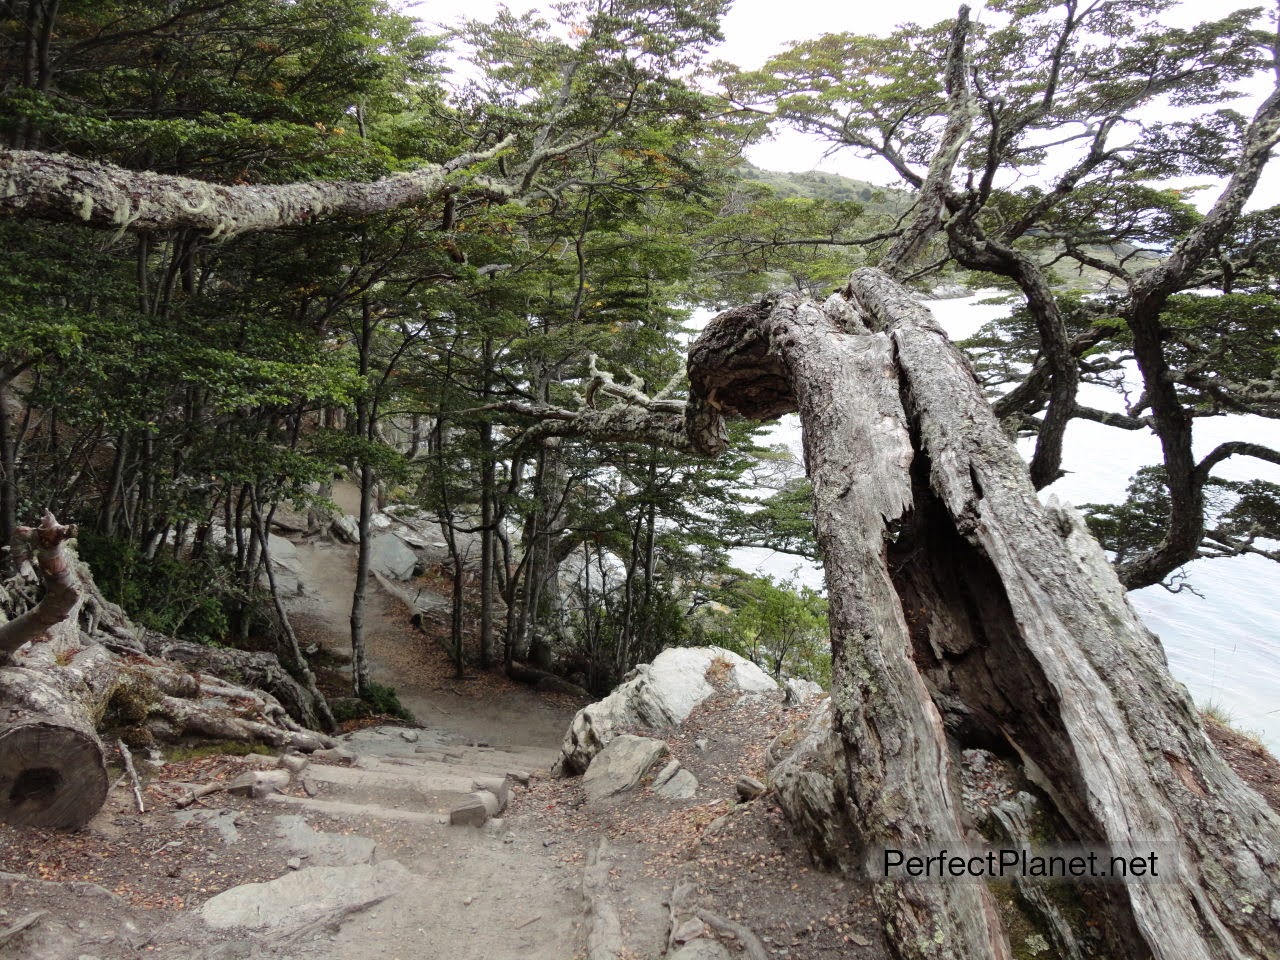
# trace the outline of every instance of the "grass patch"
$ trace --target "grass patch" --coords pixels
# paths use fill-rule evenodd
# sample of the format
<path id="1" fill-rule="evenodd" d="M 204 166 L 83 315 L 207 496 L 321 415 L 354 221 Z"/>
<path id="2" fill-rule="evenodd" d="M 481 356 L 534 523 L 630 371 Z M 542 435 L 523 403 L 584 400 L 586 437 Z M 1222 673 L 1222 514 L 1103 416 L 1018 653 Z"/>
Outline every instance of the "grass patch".
<path id="1" fill-rule="evenodd" d="M 1200 707 L 1199 711 L 1203 721 L 1214 724 L 1245 740 L 1250 746 L 1256 750 L 1270 755 L 1270 751 L 1266 744 L 1261 732 L 1245 729 L 1239 726 L 1236 717 L 1216 702 L 1210 702 Z"/>
<path id="2" fill-rule="evenodd" d="M 414 716 L 400 701 L 393 687 L 371 682 L 361 698 L 349 697 L 332 700 L 331 706 L 335 719 L 341 723 L 378 716 L 389 717 L 410 723 L 416 722 Z"/>
<path id="3" fill-rule="evenodd" d="M 237 741 L 216 741 L 209 743 L 171 746 L 164 751 L 166 760 L 170 762 L 181 762 L 190 760 L 222 755 L 245 756 L 250 754 L 273 755 L 274 751 L 264 744 L 248 743 Z"/>

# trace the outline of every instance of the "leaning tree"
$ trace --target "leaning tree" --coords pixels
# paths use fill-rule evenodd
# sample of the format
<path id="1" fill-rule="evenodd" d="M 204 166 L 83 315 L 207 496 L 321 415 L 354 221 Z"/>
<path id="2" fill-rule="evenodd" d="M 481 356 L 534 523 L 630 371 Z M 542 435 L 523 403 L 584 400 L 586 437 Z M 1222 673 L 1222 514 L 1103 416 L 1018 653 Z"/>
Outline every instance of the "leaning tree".
<path id="1" fill-rule="evenodd" d="M 1264 958 L 1280 953 L 1280 818 L 1230 770 L 1208 740 L 1185 690 L 1170 677 L 1159 642 L 1139 621 L 1103 552 L 1070 509 L 1041 505 L 1032 480 L 963 356 L 895 278 L 907 275 L 942 225 L 950 246 L 983 239 L 955 235 L 965 221 L 949 183 L 970 127 L 963 15 L 949 43 L 951 121 L 921 183 L 921 201 L 878 270 L 857 271 L 844 291 L 824 301 L 781 295 L 719 315 L 690 349 L 688 401 L 666 391 L 653 398 L 598 371 L 589 386 L 593 401 L 574 410 L 538 409 L 547 433 L 611 440 L 655 439 L 706 456 L 725 451 L 727 417 L 768 418 L 799 411 L 827 579 L 835 676 L 832 697 L 848 770 L 847 817 L 865 853 L 885 847 L 939 849 L 968 843 L 971 833 L 959 785 L 957 753 L 971 744 L 999 750 L 1035 784 L 1048 810 L 1043 826 L 1057 842 L 1176 852 L 1163 883 L 1107 886 L 1090 895 L 1101 956 L 1170 958 Z M 199 214 L 206 228 L 262 229 L 287 222 L 335 196 L 385 198 L 390 191 L 451 188 L 449 171 L 430 171 L 389 184 L 220 187 L 28 153 L 0 155 L 0 205 L 11 211 L 94 222 L 115 229 L 155 229 Z M 914 883 L 877 878 L 873 888 L 895 951 L 907 958 L 1011 957 L 1010 941 L 992 892 L 980 883 Z M 1193 228 L 1135 289 L 1157 299 L 1233 222 L 1275 137 L 1277 102 L 1271 98 L 1241 138 L 1239 168 L 1214 213 Z M 1057 370 L 1046 360 L 1043 394 L 1052 395 Z M 289 216 L 256 213 L 259 204 Z M 363 199 L 340 210 L 361 212 Z"/>

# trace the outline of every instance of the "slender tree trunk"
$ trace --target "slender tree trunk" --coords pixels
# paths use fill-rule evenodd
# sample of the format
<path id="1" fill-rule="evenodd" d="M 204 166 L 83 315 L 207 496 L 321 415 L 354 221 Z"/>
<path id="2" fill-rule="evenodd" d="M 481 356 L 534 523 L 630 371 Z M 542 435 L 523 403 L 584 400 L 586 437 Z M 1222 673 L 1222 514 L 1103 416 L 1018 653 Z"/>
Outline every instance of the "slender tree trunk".
<path id="1" fill-rule="evenodd" d="M 480 605 L 480 666 L 487 670 L 493 663 L 494 628 L 493 619 L 494 596 L 495 530 L 495 472 L 492 424 L 487 417 L 480 426 L 481 512 Z M 484 367 L 482 402 L 487 404 L 491 389 L 493 355 L 493 342 L 491 337 L 484 337 L 482 359 Z"/>
<path id="2" fill-rule="evenodd" d="M 258 537 L 272 602 L 283 637 L 287 662 L 300 678 L 314 705 L 313 715 L 304 715 L 298 718 L 304 726 L 330 733 L 336 730 L 337 724 L 327 700 L 318 687 L 316 679 L 304 654 L 279 593 L 269 546 L 271 516 L 275 507 L 264 518 L 257 506 L 255 496 L 255 532 Z"/>
<path id="3" fill-rule="evenodd" d="M 371 465 L 363 463 L 360 468 L 360 483 L 359 540 L 351 611 L 349 620 L 351 633 L 353 687 L 355 696 L 362 697 L 368 692 L 371 678 L 364 633 L 364 618 L 370 567 L 371 545 L 371 520 L 373 511 L 374 473 Z"/>
<path id="4" fill-rule="evenodd" d="M 360 484 L 359 535 L 354 589 L 349 621 L 351 634 L 353 691 L 355 696 L 362 697 L 368 693 L 371 680 L 364 633 L 364 617 L 371 556 L 371 521 L 374 508 L 376 477 L 367 454 L 361 453 L 359 469 Z M 368 384 L 375 322 L 368 297 L 361 297 L 361 331 L 359 345 L 359 364 L 362 380 Z M 356 432 L 362 442 L 371 442 L 375 428 L 372 398 L 362 396 L 356 402 Z"/>
<path id="5" fill-rule="evenodd" d="M 9 381 L 0 381 L 0 551 L 12 544 L 17 528 L 17 515 L 18 487 L 17 464 L 18 439 L 9 418 L 6 397 L 9 391 Z"/>
<path id="6" fill-rule="evenodd" d="M 117 435 L 108 488 L 103 496 L 99 511 L 99 527 L 106 536 L 114 536 L 116 532 L 119 506 L 123 491 L 125 472 L 128 456 L 128 431 L 123 430 Z"/>

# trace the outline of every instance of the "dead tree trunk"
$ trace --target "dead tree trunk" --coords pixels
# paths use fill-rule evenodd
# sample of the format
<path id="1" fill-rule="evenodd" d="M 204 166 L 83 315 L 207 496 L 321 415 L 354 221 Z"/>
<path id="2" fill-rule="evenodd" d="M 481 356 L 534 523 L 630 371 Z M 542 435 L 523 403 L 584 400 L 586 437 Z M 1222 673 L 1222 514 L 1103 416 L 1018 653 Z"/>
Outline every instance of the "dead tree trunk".
<path id="1" fill-rule="evenodd" d="M 104 750 L 95 730 L 94 718 L 100 716 L 114 685 L 117 666 L 105 649 L 96 646 L 77 654 L 56 670 L 14 665 L 0 670 L 0 820 L 20 825 L 73 828 L 83 825 L 102 807 L 109 785 Z"/>
<path id="2" fill-rule="evenodd" d="M 822 304 L 786 296 L 720 315 L 690 350 L 691 424 L 724 413 L 763 418 L 798 409 L 804 430 L 807 468 L 815 490 L 815 520 L 826 567 L 835 669 L 833 697 L 849 766 L 850 819 L 865 856 L 874 860 L 885 847 L 937 852 L 974 845 L 958 786 L 954 758 L 967 746 L 997 750 L 1020 766 L 1043 795 L 1058 843 L 1117 849 L 1176 851 L 1160 883 L 1113 884 L 1089 893 L 1110 956 L 1175 960 L 1280 956 L 1280 819 L 1233 773 L 1209 743 L 1184 688 L 1170 677 L 1159 642 L 1139 621 L 1098 545 L 1069 510 L 1041 507 L 1024 464 L 1006 439 L 963 358 L 906 290 L 877 270 L 856 273 L 846 294 Z M 876 879 L 875 896 L 898 953 L 907 958 L 1003 958 L 1012 954 L 996 903 L 985 885 L 968 882 L 917 883 Z"/>
<path id="3" fill-rule="evenodd" d="M 61 827 L 80 827 L 102 806 L 108 786 L 104 749 L 96 733 L 93 718 L 99 716 L 109 690 L 105 657 L 79 656 L 71 636 L 77 632 L 76 615 L 82 596 L 79 578 L 63 546 L 76 532 L 75 526 L 63 526 L 47 511 L 39 528 L 19 528 L 18 537 L 30 543 L 45 592 L 39 603 L 7 623 L 0 624 L 0 666 L 28 641 L 56 646 L 67 661 L 57 672 L 17 666 L 0 670 L 0 819 L 11 823 Z"/>
<path id="4" fill-rule="evenodd" d="M 36 528 L 21 527 L 17 529 L 17 539 L 31 544 L 45 592 L 39 603 L 11 621 L 0 624 L 0 664 L 9 655 L 27 642 L 47 638 L 50 631 L 72 616 L 80 601 L 80 590 L 75 572 L 67 560 L 63 547 L 64 541 L 76 535 L 76 526 L 61 526 L 51 512 L 46 511 L 41 525 Z"/>
<path id="5" fill-rule="evenodd" d="M 62 526 L 48 513 L 39 529 L 23 528 L 25 537 L 36 543 L 36 558 L 45 592 L 39 604 L 0 627 L 0 729 L 0 822 L 71 829 L 83 825 L 102 807 L 109 785 L 104 749 L 95 729 L 106 721 L 150 739 L 208 739 L 251 742 L 308 750 L 332 745 L 332 741 L 295 723 L 275 696 L 189 670 L 186 665 L 148 655 L 148 647 L 118 609 L 101 598 L 83 564 L 77 564 L 64 547 L 75 528 Z M 271 656 L 209 649 L 209 660 L 233 660 L 237 674 L 249 673 L 244 667 L 272 665 L 279 677 L 274 686 L 304 693 Z M 90 631 L 100 631 L 101 642 L 80 627 L 81 602 L 86 604 Z M 193 648 L 173 641 L 174 648 Z"/>

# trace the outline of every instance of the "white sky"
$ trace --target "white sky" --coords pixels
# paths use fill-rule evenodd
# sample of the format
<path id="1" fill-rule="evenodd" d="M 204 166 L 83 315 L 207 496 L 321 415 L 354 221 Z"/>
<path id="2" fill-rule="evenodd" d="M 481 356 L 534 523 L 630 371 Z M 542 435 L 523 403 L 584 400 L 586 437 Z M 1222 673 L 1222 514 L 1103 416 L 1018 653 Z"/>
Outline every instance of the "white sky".
<path id="1" fill-rule="evenodd" d="M 820 0 L 736 0 L 721 25 L 726 40 L 712 55 L 748 68 L 757 67 L 792 41 L 809 39 L 831 32 L 886 34 L 903 23 L 931 24 L 953 17 L 962 0 L 905 0 L 877 3 L 836 3 Z M 782 133 L 772 141 L 750 148 L 747 157 L 761 169 L 798 172 L 821 170 L 888 185 L 896 181 L 883 162 L 859 160 L 846 150 L 824 157 L 828 145 L 794 133 Z M 442 0 L 398 0 L 401 9 L 429 25 L 449 26 L 464 18 L 487 19 L 503 5 L 519 13 L 531 9 L 551 10 L 549 0 Z M 1166 14 L 1170 25 L 1187 25 L 1225 15 L 1233 10 L 1253 6 L 1268 6 L 1263 0 L 1185 0 Z M 1248 208 L 1252 209 L 1280 204 L 1280 159 L 1264 175 Z M 982 0 L 967 0 L 978 22 L 992 17 Z M 1266 91 L 1260 91 L 1257 100 L 1233 102 L 1233 107 L 1249 115 Z M 1205 190 L 1195 200 L 1203 206 L 1210 202 L 1216 191 Z M 1184 180 L 1175 185 L 1192 186 L 1203 180 Z"/>

